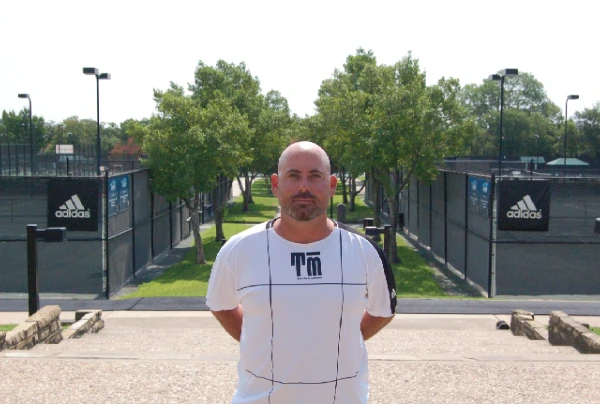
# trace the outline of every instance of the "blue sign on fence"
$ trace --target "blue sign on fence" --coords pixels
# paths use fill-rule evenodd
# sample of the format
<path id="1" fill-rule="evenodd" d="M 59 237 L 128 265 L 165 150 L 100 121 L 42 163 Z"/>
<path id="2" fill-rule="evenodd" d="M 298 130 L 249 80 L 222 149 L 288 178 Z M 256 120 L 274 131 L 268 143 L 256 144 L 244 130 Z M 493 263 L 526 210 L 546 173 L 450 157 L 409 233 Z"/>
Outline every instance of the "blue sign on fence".
<path id="1" fill-rule="evenodd" d="M 128 175 L 124 175 L 120 176 L 109 178 L 108 185 L 109 188 L 108 193 L 108 217 L 112 216 L 118 213 L 129 209 L 130 202 L 129 187 L 129 182 Z"/>
<path id="2" fill-rule="evenodd" d="M 491 191 L 491 185 L 489 180 L 470 176 L 468 177 L 469 185 L 469 197 L 470 211 L 477 214 L 484 216 L 488 215 L 490 193 Z"/>

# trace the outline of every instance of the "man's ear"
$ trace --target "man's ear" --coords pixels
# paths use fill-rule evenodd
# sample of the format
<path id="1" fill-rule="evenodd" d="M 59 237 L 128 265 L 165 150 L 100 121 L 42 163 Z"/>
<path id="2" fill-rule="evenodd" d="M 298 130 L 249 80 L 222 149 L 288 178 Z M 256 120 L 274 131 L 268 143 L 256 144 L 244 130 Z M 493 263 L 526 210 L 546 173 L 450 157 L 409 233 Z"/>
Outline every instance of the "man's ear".
<path id="1" fill-rule="evenodd" d="M 272 174 L 271 177 L 271 188 L 273 195 L 277 196 L 278 186 L 278 182 L 279 178 L 277 174 Z"/>
<path id="2" fill-rule="evenodd" d="M 338 179 L 337 178 L 335 175 L 331 175 L 330 178 L 330 197 L 332 197 L 335 195 L 337 186 Z"/>

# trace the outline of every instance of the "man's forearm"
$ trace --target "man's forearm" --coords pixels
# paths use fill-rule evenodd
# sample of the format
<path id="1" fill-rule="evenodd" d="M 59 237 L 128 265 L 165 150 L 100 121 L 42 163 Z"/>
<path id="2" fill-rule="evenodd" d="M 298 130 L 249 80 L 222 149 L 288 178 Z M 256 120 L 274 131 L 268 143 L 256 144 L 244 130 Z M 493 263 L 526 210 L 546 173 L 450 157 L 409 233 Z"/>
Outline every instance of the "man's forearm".
<path id="1" fill-rule="evenodd" d="M 375 335 L 393 319 L 394 315 L 390 317 L 378 317 L 372 316 L 367 312 L 365 310 L 360 326 L 361 332 L 365 341 L 369 339 Z"/>
<path id="2" fill-rule="evenodd" d="M 231 310 L 216 311 L 212 311 L 213 314 L 222 326 L 235 340 L 239 342 L 241 337 L 241 330 L 243 318 L 243 310 L 241 305 L 238 305 L 235 309 Z"/>

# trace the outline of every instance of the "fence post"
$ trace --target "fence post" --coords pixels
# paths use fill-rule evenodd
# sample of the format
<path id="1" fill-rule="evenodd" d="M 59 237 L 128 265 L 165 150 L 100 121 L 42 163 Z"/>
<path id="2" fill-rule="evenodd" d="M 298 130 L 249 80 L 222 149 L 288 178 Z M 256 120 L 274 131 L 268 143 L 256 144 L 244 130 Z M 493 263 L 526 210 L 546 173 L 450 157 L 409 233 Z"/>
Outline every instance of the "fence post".
<path id="1" fill-rule="evenodd" d="M 433 202 L 432 193 L 433 188 L 431 183 L 429 189 L 429 242 L 428 244 L 431 249 L 432 245 L 432 232 L 433 228 L 432 224 L 433 220 Z"/>
<path id="2" fill-rule="evenodd" d="M 447 209 L 447 200 L 448 202 L 447 193 L 447 173 L 448 172 L 444 171 L 444 224 L 444 263 L 447 268 L 448 263 L 447 256 L 448 251 L 447 244 L 447 224 L 448 220 Z"/>
<path id="3" fill-rule="evenodd" d="M 464 175 L 465 183 L 465 207 L 464 211 L 465 215 L 464 242 L 464 279 L 466 280 L 468 276 L 468 244 L 469 222 L 468 210 L 469 206 L 469 175 L 465 173 Z"/>
<path id="4" fill-rule="evenodd" d="M 172 208 L 172 202 L 169 201 L 169 229 L 170 245 L 170 249 L 174 248 L 173 247 L 173 237 L 172 218 L 172 213 L 173 215 Z"/>
<path id="5" fill-rule="evenodd" d="M 105 260 L 106 280 L 107 284 L 106 289 L 106 299 L 110 299 L 110 276 L 109 253 L 109 219 L 108 215 L 109 209 L 108 193 L 109 187 L 109 173 L 106 169 L 104 177 L 104 190 L 105 188 L 104 201 L 105 208 L 104 215 L 104 250 Z"/>
<path id="6" fill-rule="evenodd" d="M 135 217 L 135 188 L 134 181 L 135 175 L 136 174 L 132 173 L 130 179 L 130 200 L 131 218 L 130 227 L 132 230 L 132 256 L 133 274 L 133 278 L 136 279 L 136 255 L 135 240 L 136 242 L 135 233 L 136 226 Z"/>
<path id="7" fill-rule="evenodd" d="M 489 250 L 488 273 L 488 298 L 492 298 L 492 279 L 494 275 L 493 272 L 494 261 L 493 252 L 493 246 L 494 242 L 493 238 L 494 230 L 494 213 L 495 190 L 495 186 L 496 180 L 495 173 L 492 172 L 491 177 L 490 201 L 488 206 L 489 210 L 490 223 L 489 242 Z"/>
<path id="8" fill-rule="evenodd" d="M 151 256 L 152 260 L 155 256 L 154 251 L 154 193 L 151 192 L 150 195 L 151 206 L 150 213 L 151 236 Z"/>

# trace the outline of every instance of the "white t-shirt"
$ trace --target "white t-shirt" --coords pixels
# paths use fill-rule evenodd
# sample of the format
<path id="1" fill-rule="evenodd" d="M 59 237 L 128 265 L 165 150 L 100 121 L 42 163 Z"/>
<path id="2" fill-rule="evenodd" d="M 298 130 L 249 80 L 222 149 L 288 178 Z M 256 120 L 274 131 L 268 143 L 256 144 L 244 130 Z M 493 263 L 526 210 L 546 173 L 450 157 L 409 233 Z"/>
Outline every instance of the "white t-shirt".
<path id="1" fill-rule="evenodd" d="M 355 404 L 366 403 L 368 398 L 367 353 L 360 329 L 360 323 L 365 310 L 374 317 L 390 317 L 395 311 L 396 302 L 392 270 L 380 249 L 376 249 L 370 240 L 339 224 L 326 239 L 314 243 L 300 244 L 285 240 L 274 231 L 270 222 L 253 227 L 231 238 L 221 249 L 213 266 L 207 294 L 207 304 L 212 311 L 231 310 L 242 304 L 244 314 L 240 345 L 239 378 L 232 404 L 265 404 L 324 403 Z"/>

